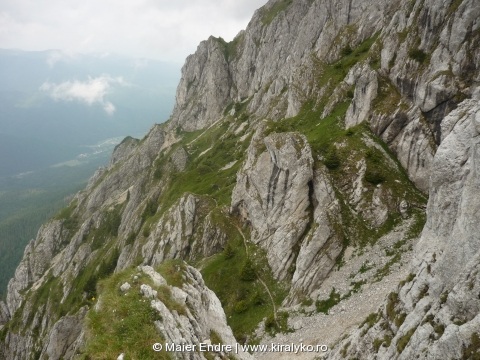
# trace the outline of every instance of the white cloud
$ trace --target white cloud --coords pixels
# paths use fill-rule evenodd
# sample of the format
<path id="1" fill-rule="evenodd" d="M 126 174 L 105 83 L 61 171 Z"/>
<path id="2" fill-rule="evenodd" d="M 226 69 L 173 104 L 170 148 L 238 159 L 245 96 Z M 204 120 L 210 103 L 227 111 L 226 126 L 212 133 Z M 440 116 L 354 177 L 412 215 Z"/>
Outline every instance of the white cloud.
<path id="1" fill-rule="evenodd" d="M 245 28 L 255 9 L 265 4 L 268 0 L 176 0 L 145 0 L 127 1 L 107 0 L 84 0 L 80 2 L 73 2 L 61 0 L 1 0 L 0 5 L 0 48 L 12 48 L 31 50 L 59 49 L 73 53 L 102 53 L 106 52 L 117 53 L 134 57 L 144 57 L 170 61 L 183 62 L 187 55 L 194 52 L 198 43 L 211 35 L 220 36 L 229 41 L 241 30 Z"/>
<path id="2" fill-rule="evenodd" d="M 70 61 L 74 59 L 79 55 L 71 52 L 57 50 L 53 50 L 48 53 L 48 56 L 46 61 L 50 68 L 53 68 L 56 63 L 62 61 L 66 62 Z"/>
<path id="3" fill-rule="evenodd" d="M 90 106 L 96 104 L 100 104 L 108 115 L 113 115 L 116 109 L 114 105 L 105 99 L 107 95 L 111 90 L 114 85 L 121 86 L 127 85 L 125 81 L 121 77 L 113 78 L 107 75 L 104 75 L 94 78 L 89 77 L 87 81 L 80 81 L 76 80 L 72 81 L 67 81 L 57 84 L 48 82 L 44 82 L 40 87 L 40 90 L 48 93 L 50 97 L 56 101 L 77 101 L 86 104 Z"/>
<path id="4" fill-rule="evenodd" d="M 106 113 L 111 116 L 116 110 L 115 106 L 110 102 L 109 103 L 108 101 L 103 104 L 103 107 Z"/>

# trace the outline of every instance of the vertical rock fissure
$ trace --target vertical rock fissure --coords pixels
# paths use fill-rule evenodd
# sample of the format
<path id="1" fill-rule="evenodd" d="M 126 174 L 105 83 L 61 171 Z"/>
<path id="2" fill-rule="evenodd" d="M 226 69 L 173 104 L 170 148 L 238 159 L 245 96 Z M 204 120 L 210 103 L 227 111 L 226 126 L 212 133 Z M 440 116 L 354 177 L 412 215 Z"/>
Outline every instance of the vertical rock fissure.
<path id="1" fill-rule="evenodd" d="M 274 162 L 272 173 L 269 182 L 268 186 L 267 205 L 267 209 L 269 208 L 273 208 L 274 206 L 275 193 L 277 185 L 281 171 L 281 170 Z"/>
<path id="2" fill-rule="evenodd" d="M 314 194 L 314 187 L 313 180 L 310 180 L 307 185 L 308 185 L 308 205 L 306 209 L 308 220 L 305 226 L 304 230 L 298 239 L 298 241 L 293 245 L 292 250 L 293 259 L 291 264 L 295 267 L 290 270 L 293 277 L 295 271 L 297 261 L 300 251 L 301 245 L 305 240 L 309 234 L 313 226 L 314 221 L 314 214 L 315 208 L 318 204 L 316 200 Z"/>

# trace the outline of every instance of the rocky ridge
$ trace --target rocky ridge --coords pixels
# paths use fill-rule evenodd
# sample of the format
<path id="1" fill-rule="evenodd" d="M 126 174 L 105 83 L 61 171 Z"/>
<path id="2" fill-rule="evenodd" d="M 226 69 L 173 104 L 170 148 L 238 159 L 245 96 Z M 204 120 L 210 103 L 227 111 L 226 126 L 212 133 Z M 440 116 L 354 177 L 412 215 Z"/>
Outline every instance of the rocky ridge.
<path id="1" fill-rule="evenodd" d="M 269 333 L 286 329 L 285 316 L 289 311 L 326 311 L 342 304 L 342 298 L 351 292 L 348 279 L 340 290 L 342 269 L 401 227 L 406 235 L 392 244 L 384 262 L 376 264 L 367 277 L 357 280 L 356 293 L 388 279 L 388 270 L 398 265 L 403 253 L 414 250 L 416 256 L 408 276 L 365 323 L 335 346 L 329 357 L 408 358 L 422 350 L 425 358 L 445 355 L 468 358 L 478 350 L 476 267 L 478 254 L 476 213 L 478 112 L 479 52 L 479 6 L 472 0 L 457 1 L 389 2 L 367 1 L 356 3 L 340 0 L 272 0 L 256 12 L 248 27 L 229 43 L 211 36 L 185 61 L 172 118 L 164 124 L 154 126 L 143 140 L 127 138 L 115 149 L 109 167 L 98 171 L 85 190 L 76 195 L 71 204 L 42 228 L 26 249 L 24 257 L 9 285 L 6 303 L 0 302 L 0 355 L 7 359 L 85 357 L 94 342 L 92 316 L 101 315 L 101 300 L 106 284 L 138 266 L 163 267 L 174 261 L 185 261 L 201 270 L 186 271 L 205 293 L 204 282 L 217 294 L 229 322 L 217 328 L 205 321 L 209 302 L 197 301 L 188 322 L 194 324 L 191 341 L 205 339 L 209 328 L 229 335 L 221 341 L 254 341 L 258 323 Z M 187 299 L 197 297 L 187 283 L 163 292 L 187 293 Z M 180 321 L 166 303 L 156 306 L 166 318 Z M 426 192 L 428 196 L 426 225 L 418 241 L 424 220 Z M 168 338 L 174 332 L 166 322 L 163 334 Z M 142 294 L 162 293 L 150 286 Z"/>

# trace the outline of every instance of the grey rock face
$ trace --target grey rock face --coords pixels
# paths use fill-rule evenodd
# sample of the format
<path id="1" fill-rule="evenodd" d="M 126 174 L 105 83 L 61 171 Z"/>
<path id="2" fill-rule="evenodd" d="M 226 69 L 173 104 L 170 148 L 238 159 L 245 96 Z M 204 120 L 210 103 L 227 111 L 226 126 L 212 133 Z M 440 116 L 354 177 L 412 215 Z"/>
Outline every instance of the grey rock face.
<path id="1" fill-rule="evenodd" d="M 366 64 L 365 66 L 356 70 L 357 74 L 353 74 L 353 79 L 347 79 L 346 83 L 350 85 L 355 85 L 354 97 L 347 111 L 345 119 L 345 125 L 347 129 L 351 127 L 359 124 L 366 120 L 370 112 L 372 106 L 372 102 L 377 95 L 378 87 L 377 73 L 368 66 Z"/>
<path id="2" fill-rule="evenodd" d="M 232 83 L 227 61 L 225 57 L 225 45 L 215 38 L 211 37 L 209 39 L 200 43 L 195 54 L 188 57 L 185 64 L 182 69 L 182 76 L 177 90 L 175 107 L 173 113 L 170 128 L 174 129 L 179 126 L 185 130 L 190 131 L 204 128 L 219 119 L 220 115 L 229 99 Z"/>
<path id="3" fill-rule="evenodd" d="M 340 211 L 338 202 L 331 184 L 328 178 L 322 170 L 319 170 L 314 173 L 313 182 L 313 224 L 302 242 L 296 261 L 295 271 L 293 275 L 292 284 L 291 295 L 298 293 L 309 294 L 325 279 L 335 264 L 336 260 L 343 248 L 341 240 L 338 233 L 334 230 L 334 225 L 341 223 Z"/>
<path id="4" fill-rule="evenodd" d="M 157 295 L 157 291 L 152 289 L 150 286 L 143 284 L 142 284 L 140 288 L 141 294 L 145 297 L 149 299 L 152 299 L 156 297 Z"/>
<path id="5" fill-rule="evenodd" d="M 477 277 L 480 252 L 480 245 L 478 241 L 479 225 L 477 219 L 480 203 L 477 194 L 480 188 L 480 173 L 477 168 L 479 156 L 479 141 L 477 125 L 480 109 L 477 100 L 466 100 L 459 107 L 444 119 L 444 137 L 435 156 L 432 171 L 426 224 L 416 250 L 417 256 L 412 265 L 412 269 L 417 275 L 403 286 L 399 286 L 398 294 L 391 295 L 386 306 L 380 312 L 378 323 L 370 329 L 360 329 L 355 332 L 337 348 L 341 350 L 343 345 L 348 349 L 347 354 L 367 359 L 366 354 L 372 352 L 371 344 L 376 339 L 390 338 L 392 344 L 379 348 L 378 358 L 389 358 L 410 359 L 420 353 L 426 358 L 460 358 L 472 355 L 467 352 L 474 342 L 474 334 L 479 328 L 478 310 L 480 306 Z M 331 358 L 343 358 L 341 351 L 337 351 Z M 401 322 L 396 319 L 400 316 L 405 319 Z"/>
<path id="6" fill-rule="evenodd" d="M 419 246 L 422 252 L 437 253 L 439 263 L 436 267 L 436 274 L 439 279 L 447 288 L 455 285 L 455 280 L 451 277 L 452 272 L 459 274 L 463 268 L 480 249 L 478 241 L 478 225 L 475 219 L 480 202 L 475 193 L 479 189 L 478 148 L 479 141 L 477 137 L 478 131 L 475 126 L 475 121 L 480 115 L 480 108 L 476 100 L 470 100 L 463 103 L 444 120 L 445 125 L 455 124 L 449 132 L 445 131 L 445 136 L 435 156 L 433 169 L 431 177 L 431 184 L 433 188 L 431 192 L 427 210 L 431 215 L 428 219 Z M 451 240 L 462 239 L 461 243 Z M 437 209 L 442 209 L 440 214 Z"/>
<path id="7" fill-rule="evenodd" d="M 25 328 L 21 335 L 12 333 L 6 337 L 5 346 L 2 350 L 6 359 L 24 359 L 30 353 L 46 352 L 48 340 L 51 344 L 48 350 L 52 355 L 64 356 L 59 352 L 68 351 L 81 336 L 78 329 L 82 326 L 73 324 L 83 322 L 83 315 L 79 312 L 71 316 L 59 316 L 58 301 L 62 302 L 76 289 L 71 279 L 76 279 L 98 254 L 89 235 L 93 231 L 109 220 L 107 214 L 113 207 L 127 202 L 133 209 L 124 212 L 125 232 L 130 232 L 128 221 L 138 221 L 138 214 L 133 210 L 142 203 L 138 196 L 142 184 L 149 175 L 148 169 L 162 148 L 172 140 L 165 136 L 161 126 L 154 126 L 141 146 L 136 146 L 137 140 L 127 139 L 115 151 L 112 164 L 107 168 L 98 172 L 90 182 L 85 191 L 77 194 L 72 203 L 70 217 L 50 221 L 40 229 L 36 238 L 29 243 L 25 250 L 24 256 L 16 271 L 14 278 L 10 281 L 6 304 L 9 318 L 18 310 L 21 314 L 16 316 L 24 320 L 19 326 Z M 45 303 L 40 305 L 35 300 L 35 291 L 55 284 L 55 295 L 61 298 L 53 299 L 54 292 L 50 291 L 52 298 L 44 299 Z M 49 340 L 50 333 L 55 329 L 59 333 Z M 107 252 L 106 259 L 113 254 Z M 60 335 L 58 328 L 65 333 Z M 59 345 L 53 345 L 58 339 Z M 98 239 L 100 246 L 103 239 Z M 85 292 L 78 295 L 85 297 Z M 36 340 L 41 337 L 41 341 Z"/>
<path id="8" fill-rule="evenodd" d="M 143 258 L 145 262 L 154 266 L 158 265 L 166 259 L 196 259 L 209 256 L 219 251 L 224 245 L 226 238 L 226 234 L 219 229 L 211 219 L 211 212 L 206 213 L 204 209 L 208 208 L 208 202 L 191 194 L 187 194 L 181 198 L 178 202 L 159 219 L 141 250 Z"/>
<path id="9" fill-rule="evenodd" d="M 172 154 L 171 159 L 176 170 L 179 171 L 183 171 L 185 168 L 187 163 L 188 157 L 188 155 L 184 148 L 179 148 Z"/>
<path id="10" fill-rule="evenodd" d="M 184 272 L 185 282 L 181 288 L 171 286 L 167 286 L 174 297 L 176 302 L 184 307 L 185 312 L 179 313 L 178 311 L 169 309 L 163 302 L 156 297 L 156 291 L 144 284 L 141 288 L 150 289 L 142 294 L 151 300 L 151 307 L 160 314 L 162 320 L 155 322 L 155 326 L 165 339 L 166 343 L 183 344 L 192 344 L 209 343 L 212 331 L 220 336 L 223 344 L 235 345 L 236 341 L 230 328 L 227 324 L 225 314 L 218 298 L 205 284 L 200 273 L 192 267 L 187 266 Z M 178 359 L 204 359 L 202 353 L 194 352 L 177 352 Z M 247 352 L 234 355 L 240 359 L 248 359 L 252 358 Z M 148 270 L 148 275 L 158 280 L 161 275 Z"/>
<path id="11" fill-rule="evenodd" d="M 114 163 L 102 174 L 98 181 L 89 185 L 84 192 L 78 194 L 76 198 L 77 202 L 81 203 L 85 201 L 86 215 L 90 216 L 97 210 L 108 202 L 121 201 L 126 200 L 127 194 L 132 193 L 145 182 L 149 174 L 148 170 L 159 153 L 171 142 L 162 125 L 154 125 L 143 141 L 142 146 L 135 146 L 136 142 L 134 139 L 125 141 L 117 147 L 116 154 L 123 154 L 126 156 L 116 170 Z M 111 170 L 115 168 L 116 172 Z"/>
<path id="12" fill-rule="evenodd" d="M 326 85 L 316 83 L 315 77 L 323 72 L 321 67 L 338 59 L 345 48 L 353 48 L 376 33 L 380 34 L 377 41 L 378 59 L 371 58 L 348 74 L 338 88 L 346 85 L 354 88 L 354 96 L 346 116 L 346 127 L 352 126 L 367 120 L 376 132 L 390 147 L 417 186 L 427 193 L 429 171 L 440 136 L 440 123 L 443 117 L 456 106 L 462 97 L 471 95 L 478 78 L 479 58 L 474 34 L 477 29 L 478 7 L 471 1 L 462 2 L 460 6 L 430 1 L 412 6 L 406 1 L 390 5 L 386 2 L 368 1 L 357 4 L 345 1 L 319 1 L 295 1 L 271 20 L 269 16 L 277 10 L 277 1 L 272 1 L 256 12 L 247 29 L 239 34 L 232 43 L 226 44 L 220 39 L 211 38 L 200 45 L 196 53 L 188 58 L 177 93 L 177 105 L 172 116 L 171 128 L 200 129 L 217 121 L 229 104 L 247 100 L 249 112 L 256 117 L 278 119 L 296 115 L 305 101 L 320 98 L 327 89 Z M 379 111 L 375 104 L 384 101 L 389 104 L 388 112 Z M 385 86 L 395 89 L 384 98 Z M 372 69 L 375 60 L 381 65 L 379 70 Z M 208 94 L 206 101 L 198 102 Z"/>
<path id="13" fill-rule="evenodd" d="M 260 129 L 252 141 L 245 164 L 237 176 L 237 183 L 232 196 L 232 211 L 239 214 L 252 228 L 251 239 L 267 251 L 269 264 L 275 276 L 279 279 L 285 279 L 288 275 L 292 276 L 291 296 L 288 301 L 294 301 L 296 294 L 310 294 L 314 289 L 329 273 L 342 249 L 342 245 L 337 233 L 333 229 L 333 221 L 341 222 L 338 204 L 328 177 L 323 169 L 313 172 L 313 161 L 310 148 L 304 136 L 297 133 L 273 133 L 264 138 Z"/>
<path id="14" fill-rule="evenodd" d="M 406 116 L 399 114 L 386 118 L 382 129 L 389 123 L 392 128 L 385 135 L 391 136 L 398 131 L 395 140 L 390 140 L 379 133 L 397 154 L 401 163 L 408 171 L 413 181 L 424 191 L 428 191 L 429 173 L 436 148 L 441 139 L 441 123 L 446 114 L 456 107 L 463 97 L 472 95 L 478 81 L 479 58 L 477 40 L 470 31 L 478 28 L 479 7 L 471 1 L 465 1 L 457 6 L 452 2 L 428 1 L 410 8 L 405 1 L 393 16 L 389 24 L 382 33 L 381 70 L 388 77 L 405 99 L 413 105 L 416 110 L 407 112 Z"/>
<path id="15" fill-rule="evenodd" d="M 200 44 L 195 54 L 188 57 L 185 65 L 182 70 L 182 77 L 177 92 L 177 102 L 172 117 L 172 128 L 179 126 L 188 130 L 204 128 L 218 119 L 229 103 L 250 99 L 249 111 L 260 117 L 266 116 L 278 119 L 285 116 L 292 116 L 296 114 L 307 97 L 313 95 L 313 82 L 309 81 L 304 66 L 309 63 L 312 53 L 322 60 L 332 61 L 349 42 L 356 43 L 372 35 L 381 28 L 384 20 L 383 13 L 387 7 L 388 2 L 363 2 L 357 5 L 347 1 L 328 1 L 322 0 L 313 2 L 307 1 L 298 1 L 294 2 L 270 21 L 270 15 L 276 11 L 276 1 L 271 1 L 256 13 L 246 30 L 239 33 L 233 43 L 227 45 L 220 39 L 210 38 Z M 339 33 L 345 25 L 359 23 L 357 34 L 345 36 L 337 43 Z M 335 21 L 330 20 L 335 13 Z"/>
<path id="16" fill-rule="evenodd" d="M 0 327 L 2 327 L 9 319 L 10 318 L 7 306 L 6 305 L 3 301 L 0 301 Z"/>
<path id="17" fill-rule="evenodd" d="M 304 136 L 294 133 L 271 134 L 262 140 L 261 132 L 257 132 L 256 137 L 249 148 L 247 159 L 242 169 L 237 176 L 237 182 L 232 197 L 232 210 L 240 213 L 244 219 L 249 221 L 252 226 L 252 241 L 259 244 L 266 249 L 269 254 L 268 260 L 274 274 L 278 279 L 284 279 L 295 260 L 293 249 L 294 245 L 299 241 L 308 223 L 309 185 L 313 177 L 312 168 L 313 161 L 310 148 Z"/>
<path id="18" fill-rule="evenodd" d="M 166 285 L 166 280 L 159 274 L 150 266 L 141 266 L 140 269 L 141 271 L 150 277 L 156 287 L 157 286 Z"/>
<path id="19" fill-rule="evenodd" d="M 42 277 L 47 269 L 50 263 L 58 251 L 61 243 L 65 234 L 61 221 L 52 221 L 41 228 L 35 241 L 32 240 L 27 246 L 25 250 L 23 259 L 19 266 L 17 267 L 14 278 L 10 280 L 8 287 L 7 300 L 6 304 L 11 315 L 20 307 L 22 300 L 20 292 Z"/>
<path id="20" fill-rule="evenodd" d="M 10 289 L 7 296 L 6 311 L 1 311 L 2 323 L 10 321 L 15 311 L 19 311 L 18 319 L 25 319 L 19 327 L 27 329 L 21 334 L 8 334 L 1 354 L 10 359 L 22 359 L 31 353 L 45 352 L 49 333 L 57 323 L 60 328 L 67 329 L 66 325 L 75 321 L 84 322 L 79 313 L 74 313 L 71 317 L 59 316 L 59 307 L 78 289 L 72 280 L 84 275 L 90 266 L 95 266 L 97 272 L 108 265 L 109 271 L 124 269 L 136 262 L 138 257 L 145 250 L 145 263 L 158 264 L 166 258 L 195 258 L 209 255 L 220 250 L 225 240 L 225 234 L 219 230 L 209 214 L 209 201 L 187 195 L 154 224 L 150 243 L 144 244 L 138 242 L 122 247 L 117 259 L 114 248 L 108 248 L 107 242 L 113 240 L 125 243 L 131 234 L 138 233 L 142 224 L 141 215 L 148 199 L 158 197 L 158 190 L 154 187 L 146 197 L 144 191 L 151 178 L 151 166 L 159 154 L 175 143 L 175 139 L 163 131 L 161 126 L 154 126 L 147 137 L 137 146 L 125 142 L 115 151 L 120 154 L 124 145 L 128 148 L 123 154 L 126 158 L 118 159 L 107 168 L 97 173 L 84 192 L 78 193 L 71 205 L 71 216 L 67 219 L 53 220 L 41 228 L 36 239 L 27 246 L 24 257 L 9 285 Z M 53 355 L 81 344 L 83 333 L 78 334 L 78 327 L 72 325 L 70 333 L 66 330 L 63 338 L 55 337 L 62 344 L 49 350 Z M 60 297 L 44 299 L 45 303 L 39 309 L 35 299 L 36 291 L 45 291 Z M 79 292 L 79 301 L 89 295 L 86 291 Z M 179 230 L 165 237 L 159 235 L 173 229 Z M 105 226 L 110 227 L 109 235 L 105 236 Z M 53 291 L 45 290 L 46 287 L 53 287 Z M 194 226 L 200 230 L 194 232 Z M 35 321 L 27 320 L 33 317 Z"/>
<path id="21" fill-rule="evenodd" d="M 77 316 L 67 316 L 55 323 L 48 337 L 48 341 L 44 353 L 50 359 L 73 358 L 76 352 L 75 342 L 79 337 L 81 335 L 83 326 L 82 321 L 86 313 L 85 307 Z"/>
<path id="22" fill-rule="evenodd" d="M 111 158 L 110 165 L 113 165 L 119 161 L 128 158 L 131 153 L 137 148 L 139 140 L 131 137 L 126 137 L 121 143 L 116 146 L 112 154 Z"/>

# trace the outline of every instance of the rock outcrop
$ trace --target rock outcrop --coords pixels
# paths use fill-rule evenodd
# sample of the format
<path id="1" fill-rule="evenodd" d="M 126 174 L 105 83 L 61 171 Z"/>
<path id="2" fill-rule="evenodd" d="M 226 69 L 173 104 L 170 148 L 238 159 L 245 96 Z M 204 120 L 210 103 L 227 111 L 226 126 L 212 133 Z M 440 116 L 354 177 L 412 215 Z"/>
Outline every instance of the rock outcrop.
<path id="1" fill-rule="evenodd" d="M 13 314 L 19 308 L 23 299 L 20 293 L 32 284 L 41 279 L 47 270 L 54 257 L 58 252 L 61 247 L 63 239 L 65 235 L 64 227 L 60 221 L 54 221 L 44 226 L 39 230 L 39 234 L 36 241 L 31 241 L 27 246 L 24 253 L 24 258 L 20 265 L 16 268 L 15 276 L 9 284 L 6 304 L 8 308 L 8 313 Z"/>
<path id="2" fill-rule="evenodd" d="M 110 165 L 99 170 L 68 207 L 43 226 L 28 246 L 9 286 L 6 302 L 0 302 L 0 357 L 8 359 L 45 358 L 71 358 L 77 353 L 94 353 L 94 339 L 89 338 L 85 320 L 106 306 L 105 285 L 140 266 L 149 283 L 138 284 L 129 278 L 116 285 L 116 294 L 141 296 L 164 321 L 148 317 L 165 339 L 199 341 L 213 337 L 213 330 L 226 343 L 251 340 L 258 322 L 266 332 L 283 330 L 281 310 L 325 311 L 370 283 L 381 281 L 415 242 L 423 226 L 426 197 L 428 193 L 427 221 L 415 250 L 411 273 L 371 316 L 332 350 L 330 357 L 391 358 L 409 359 L 421 353 L 428 357 L 470 358 L 478 351 L 478 268 L 478 168 L 480 53 L 480 7 L 474 0 L 409 2 L 326 0 L 271 0 L 255 13 L 248 27 L 229 43 L 214 36 L 203 42 L 184 65 L 173 114 L 167 123 L 154 126 L 142 141 L 127 137 L 114 151 Z M 331 283 L 344 264 L 367 251 L 382 251 L 382 264 L 373 275 L 373 262 L 354 265 L 357 273 L 372 271 L 366 277 L 350 274 L 355 283 L 345 280 L 340 294 Z M 183 286 L 165 285 L 157 270 L 172 260 L 187 260 L 204 274 L 188 266 Z M 217 283 L 232 273 L 236 275 L 220 288 Z M 252 318 L 248 326 L 237 320 L 243 316 Z M 163 285 L 172 296 L 161 300 Z M 380 238 L 385 247 L 375 247 Z M 205 284 L 218 292 L 216 297 Z"/>
<path id="3" fill-rule="evenodd" d="M 0 328 L 8 322 L 9 318 L 10 318 L 8 309 L 6 305 L 3 301 L 0 301 Z"/>
<path id="4" fill-rule="evenodd" d="M 200 273 L 194 268 L 187 266 L 184 271 L 185 282 L 181 288 L 170 286 L 171 292 L 174 299 L 179 305 L 184 307 L 185 313 L 180 315 L 178 311 L 172 311 L 160 300 L 155 295 L 151 302 L 151 308 L 158 312 L 162 319 L 161 321 L 156 321 L 155 326 L 163 336 L 166 342 L 173 344 L 194 344 L 198 346 L 200 343 L 209 344 L 213 344 L 219 339 L 212 339 L 212 335 L 219 337 L 222 345 L 231 345 L 234 350 L 236 341 L 231 330 L 226 321 L 226 317 L 219 300 L 213 292 L 207 288 Z M 203 353 L 177 353 L 178 358 L 183 359 L 204 359 Z M 234 355 L 240 359 L 251 359 L 252 357 L 247 353 L 242 353 Z M 227 356 L 232 354 L 222 354 Z"/>
<path id="5" fill-rule="evenodd" d="M 240 213 L 244 221 L 248 221 L 252 227 L 252 242 L 261 244 L 269 254 L 268 260 L 275 276 L 281 280 L 285 278 L 290 268 L 294 264 L 296 255 L 294 251 L 295 246 L 299 243 L 308 223 L 309 191 L 313 175 L 312 167 L 313 163 L 311 152 L 305 137 L 294 133 L 271 134 L 264 138 L 259 131 L 252 141 L 247 153 L 247 158 L 242 169 L 238 174 L 237 183 L 232 196 L 232 207 L 234 212 Z"/>
<path id="6" fill-rule="evenodd" d="M 336 353 L 332 358 L 342 358 L 350 356 L 366 359 L 377 353 L 376 358 L 389 358 L 410 359 L 422 353 L 422 358 L 474 358 L 479 352 L 478 338 L 480 301 L 478 297 L 478 271 L 480 251 L 479 232 L 477 217 L 480 205 L 477 194 L 480 184 L 478 168 L 479 127 L 480 109 L 477 100 L 468 100 L 461 103 L 458 108 L 447 116 L 442 123 L 442 141 L 435 155 L 432 171 L 426 224 L 415 250 L 417 255 L 412 263 L 412 275 L 398 287 L 398 291 L 390 294 L 387 302 L 373 318 L 373 322 L 362 326 L 340 344 Z"/>
<path id="7" fill-rule="evenodd" d="M 248 222 L 252 229 L 251 240 L 260 245 L 269 253 L 268 261 L 275 277 L 282 281 L 288 275 L 293 276 L 292 285 L 292 293 L 310 293 L 326 276 L 333 266 L 342 249 L 341 240 L 332 228 L 332 219 L 339 216 L 338 205 L 328 178 L 323 170 L 319 170 L 314 174 L 311 150 L 305 137 L 297 133 L 273 133 L 264 138 L 260 129 L 253 138 L 247 153 L 247 158 L 242 169 L 238 172 L 236 185 L 232 195 L 232 211 L 239 214 L 244 222 Z"/>
<path id="8" fill-rule="evenodd" d="M 313 173 L 313 199 L 311 199 L 313 210 L 313 214 L 312 225 L 301 244 L 296 261 L 294 274 L 292 280 L 292 288 L 290 292 L 294 296 L 296 293 L 311 294 L 328 275 L 334 266 L 338 257 L 344 248 L 343 240 L 336 227 L 341 223 L 341 214 L 338 201 L 325 169 L 319 169 Z"/>
<path id="9" fill-rule="evenodd" d="M 156 266 L 166 259 L 187 259 L 194 260 L 210 256 L 222 250 L 226 240 L 226 234 L 214 224 L 212 217 L 211 207 L 208 200 L 198 198 L 192 195 L 186 195 L 179 200 L 158 222 L 156 226 L 148 237 L 146 243 L 142 249 L 142 255 L 145 262 Z"/>

